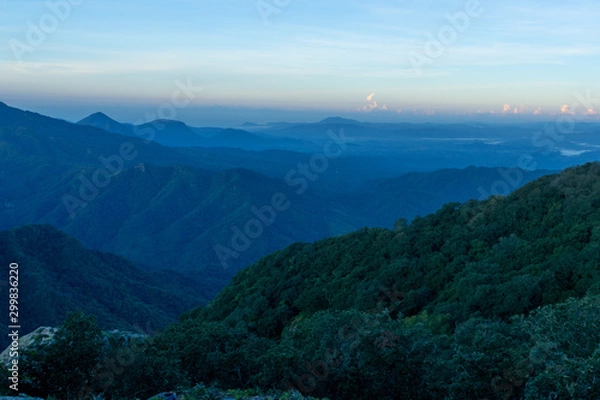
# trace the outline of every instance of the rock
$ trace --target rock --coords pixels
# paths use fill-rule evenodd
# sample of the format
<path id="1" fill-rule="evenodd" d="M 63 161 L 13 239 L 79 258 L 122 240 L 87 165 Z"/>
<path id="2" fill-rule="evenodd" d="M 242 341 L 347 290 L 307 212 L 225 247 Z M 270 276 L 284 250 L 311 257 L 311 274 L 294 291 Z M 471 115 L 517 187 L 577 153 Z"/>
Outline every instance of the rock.
<path id="1" fill-rule="evenodd" d="M 54 335 L 58 328 L 48 327 L 40 327 L 32 332 L 26 335 L 19 337 L 19 353 L 25 349 L 33 344 L 37 344 L 38 343 L 44 345 L 52 342 Z M 0 355 L 0 365 L 4 364 L 5 365 L 11 362 L 9 355 L 11 346 L 10 344 Z"/>

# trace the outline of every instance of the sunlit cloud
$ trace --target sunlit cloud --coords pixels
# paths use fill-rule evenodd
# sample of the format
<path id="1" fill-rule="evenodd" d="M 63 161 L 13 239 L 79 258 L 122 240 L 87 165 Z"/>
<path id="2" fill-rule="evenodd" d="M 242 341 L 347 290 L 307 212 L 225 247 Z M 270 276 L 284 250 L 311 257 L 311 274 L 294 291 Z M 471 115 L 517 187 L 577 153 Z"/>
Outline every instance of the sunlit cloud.
<path id="1" fill-rule="evenodd" d="M 570 111 L 570 106 L 567 104 L 563 104 L 560 109 L 560 113 L 563 114 L 573 114 L 571 110 Z"/>
<path id="2" fill-rule="evenodd" d="M 389 107 L 386 105 L 379 105 L 377 101 L 373 100 L 375 95 L 375 92 L 370 93 L 366 98 L 367 104 L 359 108 L 358 111 L 367 112 L 371 112 L 376 110 L 381 111 L 389 111 Z"/>

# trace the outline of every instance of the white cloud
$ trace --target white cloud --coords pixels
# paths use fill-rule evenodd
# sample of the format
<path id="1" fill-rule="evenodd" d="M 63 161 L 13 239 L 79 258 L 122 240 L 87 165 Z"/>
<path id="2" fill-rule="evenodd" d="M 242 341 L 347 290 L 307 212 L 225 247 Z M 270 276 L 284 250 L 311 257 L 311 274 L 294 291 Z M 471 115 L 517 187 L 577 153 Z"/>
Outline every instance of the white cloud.
<path id="1" fill-rule="evenodd" d="M 360 110 L 369 112 L 377 108 L 378 106 L 377 102 L 375 101 L 373 102 L 368 104 L 362 107 Z"/>
<path id="2" fill-rule="evenodd" d="M 373 92 L 366 97 L 366 101 L 369 102 L 369 103 L 359 108 L 358 111 L 371 112 L 375 110 L 384 111 L 389 111 L 389 107 L 386 105 L 382 105 L 380 106 L 377 101 L 373 100 L 375 93 Z"/>

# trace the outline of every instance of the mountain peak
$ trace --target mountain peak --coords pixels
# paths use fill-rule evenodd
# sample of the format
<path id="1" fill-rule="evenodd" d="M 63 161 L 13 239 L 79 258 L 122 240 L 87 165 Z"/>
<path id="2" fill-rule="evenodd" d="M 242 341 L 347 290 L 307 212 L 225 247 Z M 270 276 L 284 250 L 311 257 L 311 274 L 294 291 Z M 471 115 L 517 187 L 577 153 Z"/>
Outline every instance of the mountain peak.
<path id="1" fill-rule="evenodd" d="M 342 124 L 359 124 L 360 122 L 355 120 L 343 118 L 341 117 L 329 117 L 319 121 L 319 124 L 331 123 Z"/>
<path id="2" fill-rule="evenodd" d="M 114 120 L 107 115 L 101 112 L 96 112 L 88 116 L 79 121 L 78 124 L 92 125 L 100 123 L 114 123 L 118 122 Z"/>

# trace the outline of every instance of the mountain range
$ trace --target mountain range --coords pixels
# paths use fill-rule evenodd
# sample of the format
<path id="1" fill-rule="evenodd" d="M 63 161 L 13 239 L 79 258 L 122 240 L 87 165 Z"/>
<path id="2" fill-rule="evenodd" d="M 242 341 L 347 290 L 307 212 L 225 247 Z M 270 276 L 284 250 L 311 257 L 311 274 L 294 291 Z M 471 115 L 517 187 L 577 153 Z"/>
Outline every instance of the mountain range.
<path id="1" fill-rule="evenodd" d="M 393 177 L 395 167 L 376 157 L 350 156 L 333 159 L 322 173 L 302 176 L 299 169 L 304 165 L 308 166 L 315 155 L 287 150 L 249 151 L 231 148 L 182 148 L 166 147 L 137 135 L 122 136 L 118 132 L 132 133 L 133 126 L 119 123 L 102 114 L 94 114 L 87 120 L 117 133 L 51 118 L 0 104 L 0 201 L 0 229 L 9 229 L 27 224 L 50 224 L 75 237 L 88 248 L 122 255 L 146 270 L 172 269 L 202 277 L 215 283 L 215 290 L 203 294 L 207 299 L 217 293 L 237 271 L 263 256 L 297 241 L 307 242 L 349 232 L 363 226 L 390 226 L 400 216 L 409 219 L 432 212 L 448 201 L 463 201 L 491 193 L 496 181 L 507 186 L 500 169 L 480 168 L 458 169 Z M 290 207 L 277 215 L 272 224 L 258 226 L 256 211 L 268 207 L 275 195 L 282 193 L 290 202 Z M 526 171 L 506 168 L 511 178 L 506 193 L 547 172 L 542 170 Z M 263 231 L 255 238 L 249 238 L 244 231 L 247 224 Z M 169 126 L 193 132 L 182 123 L 172 122 Z M 322 124 L 356 123 L 331 119 Z M 390 176 L 389 180 L 368 181 L 375 176 Z"/>
<path id="2" fill-rule="evenodd" d="M 196 398 L 225 393 L 219 389 L 228 389 L 232 397 L 248 398 L 250 393 L 278 393 L 276 398 L 301 398 L 297 391 L 312 398 L 396 399 L 467 398 L 537 399 L 553 393 L 559 398 L 593 399 L 600 391 L 596 370 L 600 363 L 600 251 L 600 163 L 595 162 L 542 177 L 504 196 L 446 204 L 434 213 L 408 221 L 399 219 L 393 229 L 365 228 L 344 235 L 309 243 L 297 243 L 271 254 L 238 273 L 214 301 L 183 313 L 177 322 L 141 342 L 102 345 L 101 335 L 85 315 L 68 318 L 56 334 L 68 338 L 25 353 L 24 364 L 32 373 L 24 386 L 27 393 L 45 397 L 61 391 L 53 385 L 57 380 L 111 398 L 126 398 L 174 389 Z M 34 248 L 26 254 L 39 254 L 61 273 L 68 272 L 60 267 L 77 244 L 48 227 L 28 227 L 9 232 L 10 247 Z M 89 371 L 115 366 L 108 384 Z M 40 251 L 54 237 L 69 245 Z M 71 364 L 61 366 L 53 355 L 68 353 Z M 133 359 L 119 361 L 118 355 L 135 350 Z M 77 348 L 69 345 L 69 337 L 79 337 Z M 71 367 L 75 362 L 88 366 L 76 372 Z M 101 255 L 101 259 L 117 263 L 115 256 Z"/>
<path id="3" fill-rule="evenodd" d="M 174 386 L 202 382 L 226 388 L 295 389 L 303 393 L 331 398 L 539 398 L 551 393 L 578 398 L 594 398 L 599 391 L 593 372 L 598 364 L 599 230 L 600 164 L 593 162 L 554 174 L 547 170 L 496 166 L 404 171 L 410 165 L 360 149 L 360 141 L 346 154 L 331 144 L 314 153 L 278 148 L 258 151 L 230 148 L 164 146 L 147 138 L 59 120 L 0 104 L 0 255 L 6 264 L 16 262 L 20 265 L 24 329 L 32 330 L 40 325 L 57 325 L 69 311 L 79 309 L 96 316 L 104 329 L 142 330 L 171 324 L 150 339 L 127 374 L 105 393 L 108 397 L 139 396 L 134 382 L 153 382 L 146 390 L 171 390 Z M 442 159 L 471 160 L 462 156 L 495 145 L 461 137 L 452 126 L 374 126 L 332 117 L 317 124 L 273 124 L 267 128 L 247 125 L 259 137 L 279 131 L 310 139 L 317 126 L 341 137 L 380 128 L 389 141 L 398 134 L 426 155 L 419 166 L 439 157 L 445 142 L 450 144 Z M 231 142 L 247 138 L 238 131 L 198 132 L 177 121 L 154 121 L 168 132 L 189 130 L 203 140 L 225 132 Z M 528 155 L 529 164 L 542 160 L 555 169 L 581 158 L 540 151 Z M 510 135 L 514 157 L 520 134 L 529 128 L 521 127 Z M 111 130 L 121 129 L 102 115 L 94 116 Z M 567 140 L 581 140 L 581 132 Z M 370 150 L 386 146 L 382 141 Z"/>
<path id="4" fill-rule="evenodd" d="M 408 219 L 434 211 L 448 201 L 463 201 L 482 196 L 482 189 L 490 192 L 494 182 L 504 179 L 498 170 L 481 168 L 423 173 L 370 182 L 366 179 L 385 167 L 375 158 L 341 157 L 330 161 L 331 167 L 319 174 L 308 171 L 306 177 L 299 173 L 303 165 L 309 166 L 314 155 L 280 150 L 253 152 L 233 149 L 181 148 L 166 147 L 138 137 L 120 135 L 97 128 L 75 124 L 0 105 L 0 178 L 4 184 L 0 188 L 0 229 L 9 229 L 28 224 L 50 224 L 75 237 L 86 247 L 123 256 L 146 270 L 171 269 L 200 277 L 214 283 L 214 289 L 203 293 L 204 298 L 211 298 L 243 267 L 272 252 L 298 241 L 308 242 L 349 232 L 364 226 L 390 226 L 400 216 Z M 548 172 L 510 169 L 510 174 L 518 176 L 518 181 L 511 181 L 510 190 Z M 273 198 L 280 194 L 290 206 L 271 217 Z M 107 128 L 115 129 L 113 124 L 100 114 L 97 119 L 106 121 Z M 233 166 L 238 164 L 257 168 L 260 172 Z M 337 189 L 322 189 L 334 181 Z"/>

